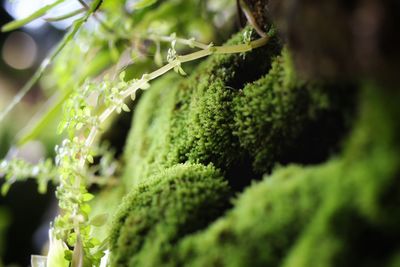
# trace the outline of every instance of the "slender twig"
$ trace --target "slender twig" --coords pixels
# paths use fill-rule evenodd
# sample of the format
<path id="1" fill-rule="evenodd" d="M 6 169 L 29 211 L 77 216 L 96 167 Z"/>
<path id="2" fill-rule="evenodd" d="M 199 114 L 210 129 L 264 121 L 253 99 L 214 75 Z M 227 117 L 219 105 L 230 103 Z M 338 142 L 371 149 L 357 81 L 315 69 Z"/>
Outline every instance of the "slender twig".
<path id="1" fill-rule="evenodd" d="M 124 99 L 130 96 L 135 94 L 137 90 L 141 88 L 150 81 L 155 79 L 161 76 L 174 68 L 179 66 L 183 63 L 191 61 L 202 58 L 208 56 L 212 54 L 225 54 L 242 53 L 247 52 L 265 45 L 269 40 L 270 38 L 267 34 L 267 36 L 251 42 L 248 44 L 235 45 L 217 46 L 208 46 L 205 49 L 188 54 L 187 55 L 179 56 L 174 60 L 155 71 L 148 74 L 143 75 L 142 79 L 134 83 L 127 89 L 121 93 L 121 94 Z M 93 143 L 99 131 L 99 127 L 93 127 L 90 131 L 88 136 L 85 142 L 85 147 L 90 147 Z M 113 106 L 106 109 L 99 117 L 99 124 L 104 123 L 117 108 Z M 85 163 L 85 159 L 82 157 L 80 164 L 82 168 Z"/>
<path id="2" fill-rule="evenodd" d="M 251 11 L 245 0 L 239 0 L 239 4 L 246 18 L 250 24 L 256 31 L 261 37 L 265 37 L 267 34 L 261 29 Z"/>
<path id="3" fill-rule="evenodd" d="M 97 13 L 94 12 L 93 14 L 93 18 L 108 32 L 112 34 L 115 34 L 114 30 L 110 27 L 102 20 L 98 17 Z M 88 4 L 83 0 L 78 0 L 81 5 L 87 10 L 91 9 L 90 8 Z M 99 4 L 95 9 L 94 11 L 98 11 L 97 10 L 100 6 L 103 0 L 101 0 Z"/>

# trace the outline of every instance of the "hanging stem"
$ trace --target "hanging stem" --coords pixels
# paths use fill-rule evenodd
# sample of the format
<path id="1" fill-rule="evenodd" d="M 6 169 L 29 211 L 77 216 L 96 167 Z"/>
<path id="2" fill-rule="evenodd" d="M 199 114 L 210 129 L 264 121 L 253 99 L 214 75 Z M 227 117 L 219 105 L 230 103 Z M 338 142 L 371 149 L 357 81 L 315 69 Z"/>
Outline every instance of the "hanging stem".
<path id="1" fill-rule="evenodd" d="M 174 68 L 179 66 L 183 63 L 203 58 L 212 54 L 227 54 L 242 53 L 247 52 L 265 45 L 269 40 L 270 38 L 267 34 L 267 36 L 251 42 L 248 44 L 233 45 L 219 46 L 213 46 L 209 45 L 204 50 L 198 51 L 182 56 L 178 56 L 175 60 L 165 65 L 159 69 L 148 74 L 143 75 L 142 78 L 134 83 L 127 89 L 121 93 L 124 99 L 132 95 L 136 94 L 136 91 L 145 86 L 148 82 L 157 78 L 161 76 Z M 116 110 L 116 106 L 112 106 L 103 111 L 99 117 L 99 124 L 104 123 L 111 115 Z M 99 131 L 97 127 L 92 127 L 87 138 L 85 142 L 85 146 L 90 147 L 93 143 Z M 81 167 L 86 163 L 84 157 L 81 161 Z M 164 40 L 168 40 L 166 37 Z"/>

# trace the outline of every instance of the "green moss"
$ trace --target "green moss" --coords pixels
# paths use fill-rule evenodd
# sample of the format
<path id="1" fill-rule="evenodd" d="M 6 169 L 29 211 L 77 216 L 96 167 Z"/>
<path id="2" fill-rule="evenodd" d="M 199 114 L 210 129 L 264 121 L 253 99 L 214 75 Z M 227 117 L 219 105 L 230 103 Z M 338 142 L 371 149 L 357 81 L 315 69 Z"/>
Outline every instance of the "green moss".
<path id="1" fill-rule="evenodd" d="M 398 103 L 400 96 L 399 91 L 391 91 L 387 92 L 380 87 L 366 88 L 363 97 L 360 120 L 350 139 L 347 149 L 343 157 L 340 175 L 336 176 L 330 175 L 334 180 L 330 183 L 331 189 L 325 198 L 324 202 L 312 222 L 306 229 L 290 255 L 286 258 L 286 266 L 388 266 L 399 249 L 400 231 L 398 226 L 400 222 L 400 213 L 398 206 L 400 199 L 399 175 L 400 171 L 400 144 L 397 135 L 400 128 Z M 315 253 L 317 246 L 319 253 Z"/>
<path id="2" fill-rule="evenodd" d="M 151 175 L 163 169 L 184 162 L 208 164 L 212 163 L 223 171 L 233 168 L 241 169 L 245 164 L 244 153 L 239 150 L 237 139 L 233 134 L 233 118 L 232 103 L 234 97 L 238 94 L 245 83 L 253 81 L 257 79 L 269 70 L 273 56 L 280 52 L 280 43 L 274 38 L 267 47 L 242 55 L 237 54 L 213 56 L 201 64 L 195 72 L 190 77 L 179 83 L 177 77 L 173 74 L 155 83 L 149 91 L 144 94 L 136 110 L 133 121 L 133 130 L 128 139 L 128 144 L 125 150 L 126 168 L 124 180 L 128 187 L 144 180 Z M 229 43 L 236 43 L 242 42 L 242 34 L 238 33 Z M 247 170 L 251 169 L 246 166 Z"/>
<path id="3" fill-rule="evenodd" d="M 103 215 L 106 215 L 106 220 L 103 225 L 101 222 L 97 225 L 93 231 L 93 236 L 98 240 L 104 240 L 108 237 L 110 230 L 110 225 L 120 204 L 121 204 L 121 200 L 126 193 L 123 186 L 116 186 L 114 187 L 108 187 L 104 188 L 98 193 L 94 199 L 90 201 L 91 210 L 91 214 L 93 215 L 91 219 L 96 218 L 98 216 L 103 217 Z M 103 203 L 107 203 L 106 205 Z"/>
<path id="4" fill-rule="evenodd" d="M 301 81 L 293 72 L 289 56 L 285 50 L 281 56 L 272 57 L 271 52 L 261 49 L 243 59 L 242 55 L 216 56 L 204 62 L 190 78 L 177 84 L 176 76 L 167 76 L 143 95 L 135 115 L 133 128 L 126 151 L 127 168 L 124 176 L 126 187 L 133 189 L 121 207 L 112 231 L 112 262 L 114 266 L 368 266 L 378 262 L 395 263 L 394 253 L 398 249 L 400 214 L 397 207 L 400 202 L 400 187 L 396 178 L 400 172 L 400 146 L 395 134 L 400 132 L 398 103 L 400 96 L 393 92 L 376 88 L 365 88 L 360 102 L 359 118 L 341 155 L 318 166 L 293 166 L 281 167 L 262 181 L 247 188 L 236 200 L 232 209 L 222 217 L 230 196 L 223 181 L 234 185 L 237 180 L 249 182 L 258 174 L 269 171 L 278 163 L 314 163 L 326 160 L 332 149 L 336 149 L 348 125 L 346 121 L 352 112 L 355 94 L 354 88 Z M 376 249 L 369 244 L 385 244 L 384 249 Z M 266 58 L 267 62 L 260 68 L 254 67 Z M 245 72 L 254 68 L 259 70 L 257 74 Z M 203 167 L 211 162 L 215 167 Z"/>
<path id="5" fill-rule="evenodd" d="M 344 115 L 348 113 L 348 103 L 342 99 L 353 99 L 346 89 L 338 86 L 332 87 L 302 82 L 294 75 L 289 55 L 285 52 L 279 57 L 280 45 L 277 39 L 272 39 L 270 44 L 245 55 L 220 55 L 211 57 L 200 65 L 190 77 L 181 82 L 173 75 L 168 76 L 157 82 L 142 98 L 135 113 L 133 129 L 128 139 L 128 145 L 125 150 L 126 168 L 124 180 L 128 186 L 142 181 L 158 171 L 176 164 L 185 162 L 207 164 L 212 163 L 222 171 L 234 188 L 240 189 L 253 178 L 269 171 L 277 163 L 285 164 L 290 162 L 309 163 L 321 162 L 336 148 L 338 141 L 345 131 Z M 229 43 L 240 43 L 242 36 L 239 32 Z M 318 142 L 318 146 L 313 145 Z"/>
<path id="6" fill-rule="evenodd" d="M 290 57 L 285 49 L 283 55 L 275 60 L 270 71 L 267 75 L 255 82 L 246 86 L 241 94 L 236 97 L 234 106 L 235 116 L 235 135 L 239 137 L 240 146 L 251 155 L 255 171 L 259 173 L 269 172 L 276 162 L 283 163 L 293 162 L 302 163 L 314 163 L 323 161 L 337 146 L 338 142 L 344 134 L 346 126 L 345 120 L 346 114 L 350 114 L 351 109 L 349 104 L 353 99 L 353 93 L 349 92 L 349 86 L 333 85 L 300 81 L 293 73 Z"/>
<path id="7" fill-rule="evenodd" d="M 394 266 L 398 261 L 400 212 L 398 208 L 400 197 L 399 175 L 400 171 L 400 143 L 397 137 L 400 128 L 398 103 L 400 96 L 399 92 L 367 87 L 363 92 L 359 120 L 348 140 L 346 148 L 342 156 L 321 165 L 312 167 L 290 166 L 279 169 L 270 176 L 266 176 L 263 181 L 252 185 L 241 194 L 234 203 L 234 208 L 207 228 L 197 232 L 191 231 L 180 234 L 176 233 L 187 228 L 166 220 L 153 225 L 140 232 L 131 230 L 149 217 L 158 222 L 165 214 L 154 216 L 152 209 L 139 203 L 126 202 L 125 206 L 131 209 L 125 216 L 132 216 L 137 221 L 128 221 L 121 227 L 117 226 L 124 234 L 115 233 L 115 237 L 124 238 L 115 249 L 119 255 L 123 255 L 139 266 L 286 266 Z M 148 196 L 148 203 L 157 203 L 158 214 L 165 204 L 174 209 L 174 217 L 169 217 L 172 222 L 179 221 L 192 213 L 197 209 L 176 214 L 178 205 L 186 205 L 186 201 L 176 201 L 169 199 L 176 193 L 163 186 L 169 193 L 162 205 L 153 200 L 160 194 L 154 192 L 159 186 L 149 185 L 145 192 L 151 192 Z M 141 239 L 140 249 L 127 251 L 128 245 Z M 207 192 L 212 196 L 220 196 L 219 192 L 214 195 L 212 185 Z M 182 175 L 194 175 L 182 169 Z M 168 240 L 168 233 L 174 233 L 173 238 Z M 158 181 L 166 181 L 160 176 Z M 136 197 L 141 198 L 137 192 Z"/>
<path id="8" fill-rule="evenodd" d="M 123 179 L 127 188 L 144 181 L 150 176 L 165 168 L 172 166 L 167 164 L 166 160 L 168 149 L 170 126 L 171 113 L 174 105 L 176 88 L 174 85 L 181 79 L 177 74 L 172 73 L 155 82 L 152 86 L 150 90 L 143 94 L 134 114 L 133 120 L 133 124 L 125 149 L 125 155 L 126 165 Z"/>
<path id="9" fill-rule="evenodd" d="M 214 224 L 204 232 L 188 237 L 179 244 L 179 250 L 176 257 L 178 262 L 188 266 L 279 266 L 287 252 L 293 245 L 302 231 L 311 220 L 329 186 L 328 181 L 322 179 L 322 175 L 336 170 L 337 163 L 335 162 L 323 168 L 312 168 L 303 170 L 301 167 L 293 166 L 278 171 L 271 177 L 260 183 L 252 185 L 237 199 L 234 209 L 226 216 Z"/>
<path id="10" fill-rule="evenodd" d="M 218 217 L 227 208 L 230 194 L 227 184 L 215 167 L 189 164 L 180 164 L 160 172 L 141 185 L 134 188 L 124 200 L 116 216 L 111 236 L 111 247 L 113 251 L 112 261 L 114 266 L 157 266 L 166 262 L 176 242 L 184 236 L 205 227 L 211 221 Z"/>
<path id="11" fill-rule="evenodd" d="M 379 92 L 380 88 L 366 89 L 361 110 L 361 118 L 351 137 L 342 159 L 334 160 L 317 167 L 287 167 L 276 172 L 270 177 L 246 190 L 238 199 L 234 208 L 229 214 L 215 223 L 205 231 L 183 239 L 174 255 L 178 264 L 183 263 L 188 266 L 373 266 L 388 266 L 396 261 L 399 247 L 400 230 L 398 226 L 400 221 L 400 212 L 398 208 L 400 201 L 400 189 L 398 176 L 400 172 L 400 144 L 396 135 L 400 129 L 400 122 L 395 120 L 400 114 L 397 104 L 400 99 L 399 93 Z"/>

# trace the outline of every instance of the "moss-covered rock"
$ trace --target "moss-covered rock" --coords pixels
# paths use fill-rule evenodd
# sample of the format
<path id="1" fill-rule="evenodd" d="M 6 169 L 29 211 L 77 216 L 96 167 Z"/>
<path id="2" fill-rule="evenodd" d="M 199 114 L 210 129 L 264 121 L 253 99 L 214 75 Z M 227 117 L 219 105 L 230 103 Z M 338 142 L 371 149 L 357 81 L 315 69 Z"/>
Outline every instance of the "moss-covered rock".
<path id="1" fill-rule="evenodd" d="M 397 106 L 400 99 L 400 94 L 395 91 L 389 93 L 376 87 L 367 86 L 363 93 L 359 119 L 357 124 L 350 137 L 343 155 L 319 166 L 310 167 L 292 166 L 280 168 L 261 182 L 254 184 L 238 197 L 231 211 L 207 228 L 199 232 L 193 232 L 178 236 L 174 241 L 164 245 L 168 254 L 158 253 L 158 243 L 152 234 L 146 234 L 145 239 L 152 244 L 138 252 L 126 255 L 133 260 L 146 251 L 146 262 L 135 262 L 140 266 L 308 266 L 396 266 L 400 244 L 400 211 L 398 207 L 400 200 L 399 176 L 400 172 L 400 143 L 398 139 L 400 110 Z M 165 236 L 165 231 L 157 232 L 158 238 Z M 153 213 L 147 211 L 143 218 Z M 171 224 L 161 222 L 166 227 Z M 159 212 L 164 210 L 161 205 Z"/>
<path id="2" fill-rule="evenodd" d="M 213 57 L 203 63 L 188 80 L 178 82 L 178 76 L 168 75 L 158 82 L 140 99 L 125 156 L 127 165 L 124 176 L 125 187 L 131 191 L 120 208 L 113 226 L 111 242 L 112 266 L 358 266 L 376 266 L 380 262 L 394 265 L 397 260 L 395 252 L 398 248 L 400 213 L 396 207 L 400 200 L 397 178 L 400 172 L 400 145 L 395 136 L 400 130 L 397 103 L 400 99 L 395 91 L 365 87 L 361 97 L 350 87 L 300 80 L 293 71 L 289 54 L 285 51 L 278 57 L 260 49 L 248 55 L 233 55 Z M 361 103 L 358 120 L 342 152 L 335 159 L 327 160 L 332 151 L 336 151 L 349 124 L 352 112 L 357 106 L 355 98 Z M 231 196 L 227 187 L 227 181 L 237 190 L 265 172 L 264 181 L 252 185 L 237 197 L 232 209 L 225 214 Z M 303 163 L 299 165 L 282 166 L 269 175 L 276 164 Z M 261 56 L 270 60 L 260 67 L 256 68 Z M 258 70 L 256 74 L 245 74 L 250 67 Z M 384 249 L 379 249 L 370 244 L 385 244 Z M 305 163 L 322 163 L 316 166 L 304 166 Z"/>
<path id="3" fill-rule="evenodd" d="M 278 163 L 285 164 L 290 162 L 307 163 L 322 162 L 337 147 L 338 141 L 345 132 L 345 116 L 353 99 L 353 93 L 349 93 L 348 87 L 344 87 L 300 81 L 293 73 L 289 55 L 279 56 L 280 45 L 278 40 L 272 39 L 270 44 L 245 55 L 220 55 L 212 57 L 201 64 L 188 79 L 178 83 L 179 78 L 173 75 L 168 76 L 156 83 L 142 98 L 134 115 L 133 126 L 125 151 L 126 165 L 124 180 L 126 185 L 137 184 L 163 169 L 184 162 L 207 164 L 212 163 L 221 170 L 234 188 L 239 189 L 248 184 L 252 178 L 259 177 Z M 229 43 L 241 42 L 242 35 L 238 34 Z"/>
<path id="4" fill-rule="evenodd" d="M 141 185 L 134 188 L 125 198 L 117 213 L 111 236 L 111 247 L 114 252 L 112 256 L 113 266 L 157 266 L 167 262 L 176 242 L 183 237 L 207 226 L 209 222 L 220 216 L 229 205 L 230 189 L 219 172 L 214 167 L 191 164 L 180 164 L 165 170 L 156 175 Z"/>
<path id="5" fill-rule="evenodd" d="M 390 266 L 398 257 L 397 251 L 400 247 L 400 211 L 397 206 L 400 200 L 399 174 L 400 170 L 400 144 L 396 135 L 400 129 L 400 123 L 393 120 L 400 115 L 396 102 L 400 99 L 399 93 L 385 94 L 375 88 L 366 90 L 360 120 L 351 137 L 342 159 L 336 159 L 317 167 L 289 167 L 279 170 L 270 177 L 246 190 L 238 199 L 233 210 L 226 216 L 215 223 L 205 231 L 186 238 L 180 243 L 175 256 L 177 265 L 194 266 L 385 266 Z"/>
<path id="6" fill-rule="evenodd" d="M 245 55 L 236 54 L 215 56 L 204 62 L 188 79 L 177 85 L 177 78 L 173 75 L 156 84 L 145 94 L 139 104 L 133 120 L 133 130 L 129 138 L 125 153 L 127 164 L 126 174 L 124 180 L 129 185 L 137 183 L 163 168 L 186 162 L 207 164 L 212 163 L 224 171 L 233 168 L 239 169 L 245 165 L 244 154 L 239 150 L 237 139 L 233 134 L 233 119 L 232 102 L 234 97 L 247 82 L 251 82 L 257 79 L 269 70 L 273 57 L 279 53 L 280 47 L 278 40 L 274 38 L 264 49 L 258 49 Z M 242 43 L 242 35 L 238 34 L 229 43 Z"/>
<path id="7" fill-rule="evenodd" d="M 247 85 L 240 94 L 235 97 L 233 108 L 235 113 L 234 118 L 235 122 L 234 133 L 239 139 L 240 146 L 250 154 L 252 159 L 254 170 L 260 174 L 269 172 L 276 163 L 286 164 L 292 162 L 308 164 L 322 162 L 338 148 L 338 141 L 346 133 L 349 126 L 346 118 L 352 114 L 352 105 L 354 105 L 354 91 L 351 85 L 330 84 L 319 82 L 305 82 L 296 77 L 292 67 L 290 56 L 286 49 L 281 56 L 276 58 L 269 73 L 260 79 Z"/>
<path id="8" fill-rule="evenodd" d="M 158 204 L 149 209 L 147 205 L 143 205 L 129 201 L 125 202 L 125 215 L 118 218 L 135 217 L 137 221 L 122 220 L 124 224 L 117 224 L 114 233 L 114 254 L 118 258 L 124 258 L 137 266 L 395 266 L 398 261 L 397 251 L 400 247 L 400 212 L 398 208 L 400 201 L 399 177 L 400 169 L 400 145 L 397 134 L 400 130 L 398 101 L 400 96 L 398 92 L 367 86 L 363 92 L 358 122 L 351 135 L 342 156 L 321 165 L 313 167 L 290 166 L 281 168 L 263 181 L 253 185 L 237 198 L 231 211 L 205 229 L 198 232 L 192 231 L 176 234 L 186 228 L 163 219 L 158 224 L 146 223 L 150 227 L 143 231 L 136 231 L 134 227 L 140 227 L 140 221 L 158 214 L 154 220 L 165 217 L 162 211 L 169 210 Z M 177 194 L 164 185 L 163 189 L 170 193 L 163 203 L 175 211 L 171 221 L 180 220 L 184 213 L 177 215 L 178 207 L 187 205 L 185 201 L 175 201 Z M 145 192 L 136 191 L 130 197 L 154 199 L 160 195 L 151 190 L 161 190 L 150 183 Z M 211 196 L 221 196 L 215 186 L 210 186 L 207 194 Z M 161 175 L 158 179 L 160 184 L 174 182 L 175 178 L 166 179 Z M 138 239 L 141 244 L 139 249 L 127 251 Z M 182 169 L 182 175 L 197 176 Z M 186 211 L 186 217 L 196 210 Z M 166 238 L 172 232 L 173 239 Z"/>
<path id="9" fill-rule="evenodd" d="M 282 262 L 289 249 L 293 246 L 301 232 L 310 221 L 319 206 L 328 187 L 327 181 L 322 178 L 323 174 L 335 169 L 337 163 L 333 163 L 323 168 L 304 170 L 300 167 L 293 166 L 279 171 L 271 177 L 260 183 L 254 184 L 248 189 L 236 200 L 234 209 L 226 216 L 212 225 L 207 231 L 188 237 L 180 243 L 177 255 L 177 262 L 185 266 L 279 266 Z"/>

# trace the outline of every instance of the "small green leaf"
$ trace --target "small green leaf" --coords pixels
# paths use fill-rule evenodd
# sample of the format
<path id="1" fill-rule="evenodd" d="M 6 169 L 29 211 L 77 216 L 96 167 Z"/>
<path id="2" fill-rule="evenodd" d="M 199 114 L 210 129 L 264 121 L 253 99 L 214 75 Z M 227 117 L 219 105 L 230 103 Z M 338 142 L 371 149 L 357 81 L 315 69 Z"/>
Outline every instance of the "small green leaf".
<path id="1" fill-rule="evenodd" d="M 2 196 L 5 196 L 8 192 L 11 186 L 9 183 L 4 183 L 1 188 L 1 192 Z"/>
<path id="2" fill-rule="evenodd" d="M 83 193 L 83 201 L 86 202 L 92 200 L 94 197 L 94 195 L 89 193 L 85 193 L 84 195 Z"/>
<path id="3" fill-rule="evenodd" d="M 86 216 L 90 213 L 91 209 L 90 205 L 86 204 L 82 204 L 84 205 L 81 205 L 81 209 L 82 213 Z"/>
<path id="4" fill-rule="evenodd" d="M 88 162 L 92 164 L 94 163 L 94 159 L 92 155 L 89 155 L 86 157 Z"/>
<path id="5" fill-rule="evenodd" d="M 35 12 L 29 16 L 23 19 L 10 22 L 3 26 L 1 30 L 4 32 L 14 30 L 23 26 L 34 20 L 43 16 L 51 9 L 56 6 L 65 1 L 63 0 L 59 0 L 51 4 L 47 5 L 40 9 Z"/>
<path id="6" fill-rule="evenodd" d="M 67 261 L 71 261 L 72 260 L 72 256 L 73 254 L 71 250 L 65 250 L 64 253 L 64 257 Z"/>
<path id="7" fill-rule="evenodd" d="M 150 6 L 156 3 L 159 0 L 138 0 L 134 1 L 134 2 L 131 7 L 134 9 L 142 9 Z"/>
<path id="8" fill-rule="evenodd" d="M 122 71 L 119 75 L 119 79 L 122 81 L 124 81 L 126 76 L 126 71 Z"/>
<path id="9" fill-rule="evenodd" d="M 179 65 L 175 67 L 174 70 L 175 72 L 183 76 L 186 76 L 187 74 L 180 65 Z"/>
<path id="10" fill-rule="evenodd" d="M 125 104 L 122 105 L 122 110 L 124 110 L 126 112 L 130 112 L 130 111 L 129 107 Z"/>
<path id="11" fill-rule="evenodd" d="M 75 242 L 76 244 L 77 238 L 77 234 L 75 233 L 70 233 L 68 237 L 67 236 L 67 241 L 68 245 L 73 246 L 74 246 Z"/>
<path id="12" fill-rule="evenodd" d="M 100 214 L 91 219 L 90 224 L 96 227 L 99 227 L 103 225 L 107 222 L 108 218 L 108 214 L 104 213 L 105 214 Z"/>
<path id="13" fill-rule="evenodd" d="M 130 95 L 132 96 L 130 96 L 132 101 L 134 101 L 136 98 L 136 92 L 135 92 Z"/>
<path id="14" fill-rule="evenodd" d="M 40 194 L 45 194 L 47 191 L 47 181 L 39 180 L 38 186 L 38 190 Z"/>

